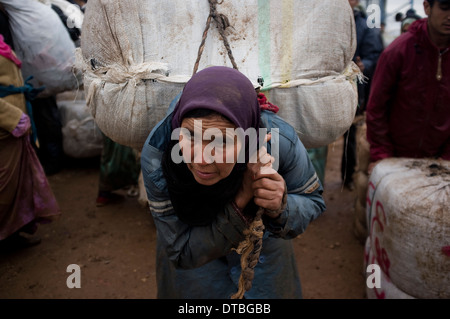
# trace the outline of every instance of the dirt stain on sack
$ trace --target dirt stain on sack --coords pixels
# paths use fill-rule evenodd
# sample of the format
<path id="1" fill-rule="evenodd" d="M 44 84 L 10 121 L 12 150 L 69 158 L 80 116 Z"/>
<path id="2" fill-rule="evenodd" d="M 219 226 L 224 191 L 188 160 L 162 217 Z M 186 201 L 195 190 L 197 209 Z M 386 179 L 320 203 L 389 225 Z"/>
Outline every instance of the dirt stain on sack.
<path id="1" fill-rule="evenodd" d="M 433 163 L 431 164 L 419 161 L 414 161 L 410 164 L 406 166 L 409 168 L 420 169 L 424 171 L 425 172 L 427 177 L 441 176 L 445 177 L 450 176 L 450 169 L 438 163 Z"/>

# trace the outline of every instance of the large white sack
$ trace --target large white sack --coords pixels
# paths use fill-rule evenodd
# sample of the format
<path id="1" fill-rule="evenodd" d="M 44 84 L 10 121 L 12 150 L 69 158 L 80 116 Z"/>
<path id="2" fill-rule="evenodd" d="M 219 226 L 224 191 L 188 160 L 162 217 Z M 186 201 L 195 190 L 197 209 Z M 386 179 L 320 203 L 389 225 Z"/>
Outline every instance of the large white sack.
<path id="1" fill-rule="evenodd" d="M 0 0 L 8 13 L 11 32 L 12 34 L 15 51 L 18 57 L 22 62 L 22 73 L 25 79 L 30 76 L 34 77 L 31 83 L 36 87 L 46 86 L 46 89 L 38 96 L 42 97 L 51 96 L 64 91 L 78 88 L 82 82 L 82 74 L 73 69 L 75 58 L 75 46 L 61 20 L 51 7 L 34 0 Z"/>
<path id="2" fill-rule="evenodd" d="M 281 108 L 279 114 L 294 126 L 306 147 L 318 147 L 326 145 L 340 137 L 351 125 L 357 106 L 355 79 L 357 73 L 351 61 L 356 47 L 356 38 L 353 14 L 347 0 L 330 0 L 316 1 L 304 0 L 268 1 L 246 0 L 227 0 L 217 5 L 217 12 L 227 16 L 232 26 L 225 30 L 237 67 L 257 86 L 259 76 L 264 80 L 263 91 L 267 93 L 269 100 Z M 84 18 L 79 67 L 83 69 L 88 104 L 96 121 L 103 132 L 116 142 L 140 149 L 153 126 L 162 119 L 171 101 L 181 90 L 192 74 L 210 9 L 208 0 L 177 0 L 157 1 L 131 0 L 127 1 L 97 0 L 88 2 Z M 211 65 L 232 66 L 216 24 L 214 22 L 209 29 L 199 66 L 199 70 Z"/>
<path id="3" fill-rule="evenodd" d="M 450 298 L 450 258 L 448 250 L 450 246 L 450 162 L 442 160 L 391 158 L 382 161 L 374 168 L 369 181 L 367 209 L 367 221 L 371 246 L 376 260 L 388 278 L 402 291 L 417 298 Z"/>
<path id="4" fill-rule="evenodd" d="M 367 282 L 368 276 L 375 273 L 367 272 L 368 266 L 372 264 L 377 264 L 371 245 L 370 238 L 367 238 L 365 243 L 364 256 L 364 268 L 363 270 L 366 276 L 366 294 L 368 299 L 415 299 L 413 297 L 400 290 L 386 275 L 383 270 L 380 270 L 380 287 L 368 287 Z"/>

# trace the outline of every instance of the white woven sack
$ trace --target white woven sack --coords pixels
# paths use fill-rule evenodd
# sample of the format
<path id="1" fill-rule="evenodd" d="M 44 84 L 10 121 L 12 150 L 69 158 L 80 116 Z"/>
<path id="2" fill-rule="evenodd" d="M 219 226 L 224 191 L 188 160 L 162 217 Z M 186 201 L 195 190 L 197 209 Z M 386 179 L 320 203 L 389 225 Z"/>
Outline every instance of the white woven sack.
<path id="1" fill-rule="evenodd" d="M 450 298 L 450 257 L 448 252 L 450 245 L 450 162 L 425 159 L 414 159 L 393 158 L 383 160 L 374 168 L 369 181 L 367 211 L 367 220 L 370 239 L 374 256 L 388 278 L 400 289 L 406 293 L 417 298 Z"/>
<path id="2" fill-rule="evenodd" d="M 322 78 L 318 81 L 313 81 L 303 80 L 301 84 L 295 87 L 285 88 L 275 88 L 270 90 L 267 95 L 268 99 L 276 105 L 280 106 L 279 116 L 283 117 L 288 123 L 294 127 L 300 139 L 307 148 L 315 148 L 328 145 L 344 134 L 349 128 L 353 120 L 356 111 L 357 103 L 357 89 L 356 82 L 348 79 L 352 78 L 341 74 L 341 76 Z M 353 74 L 354 70 L 348 69 L 349 74 Z"/>
<path id="3" fill-rule="evenodd" d="M 22 74 L 25 79 L 30 76 L 34 77 L 31 83 L 36 87 L 46 86 L 45 90 L 38 95 L 41 97 L 56 95 L 57 93 L 78 88 L 82 82 L 82 74 L 73 70 L 75 59 L 75 46 L 70 37 L 65 27 L 59 17 L 50 7 L 35 0 L 0 0 L 8 13 L 15 51 L 18 57 L 22 62 Z"/>
<path id="4" fill-rule="evenodd" d="M 402 291 L 387 277 L 385 273 L 381 269 L 380 274 L 380 288 L 375 287 L 371 288 L 366 284 L 366 294 L 368 299 L 416 299 Z M 364 256 L 364 272 L 366 276 L 366 282 L 368 277 L 371 273 L 367 271 L 368 266 L 372 264 L 377 264 L 377 260 L 374 256 L 371 245 L 370 238 L 367 238 L 365 243 Z"/>
<path id="5" fill-rule="evenodd" d="M 261 1 L 253 0 L 226 0 L 217 5 L 217 13 L 226 15 L 232 27 L 225 30 L 238 69 L 257 86 L 259 76 L 264 80 L 262 90 L 268 93 L 270 101 L 281 108 L 280 114 L 294 126 L 306 147 L 317 147 L 329 144 L 343 134 L 351 124 L 356 110 L 356 89 L 354 83 L 358 73 L 351 62 L 356 46 L 356 38 L 353 14 L 347 0 L 325 0 L 321 1 L 293 0 L 280 1 L 274 0 Z M 102 0 L 88 1 L 84 17 L 79 66 L 84 71 L 88 105 L 101 130 L 112 139 L 119 143 L 140 149 L 152 128 L 164 115 L 171 101 L 181 90 L 192 75 L 210 9 L 208 0 L 169 0 L 165 1 L 135 0 L 124 1 Z M 212 65 L 232 66 L 215 21 L 209 29 L 200 61 L 199 70 Z"/>
<path id="6" fill-rule="evenodd" d="M 103 136 L 88 109 L 84 100 L 58 100 L 57 103 L 61 116 L 63 140 L 63 150 L 66 155 L 75 158 L 86 158 L 100 156 L 103 148 Z"/>

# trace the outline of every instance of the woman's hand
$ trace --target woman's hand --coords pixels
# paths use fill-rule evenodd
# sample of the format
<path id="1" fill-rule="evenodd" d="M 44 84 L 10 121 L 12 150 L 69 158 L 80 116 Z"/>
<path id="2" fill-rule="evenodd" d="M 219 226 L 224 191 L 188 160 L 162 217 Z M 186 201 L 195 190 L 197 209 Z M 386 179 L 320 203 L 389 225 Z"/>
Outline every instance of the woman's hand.
<path id="1" fill-rule="evenodd" d="M 28 115 L 24 113 L 22 113 L 22 115 L 16 127 L 11 133 L 13 136 L 17 138 L 21 137 L 26 134 L 29 133 L 30 127 L 31 129 L 31 124 L 30 119 Z"/>
<path id="2" fill-rule="evenodd" d="M 242 210 L 252 198 L 257 206 L 267 209 L 266 214 L 267 216 L 274 218 L 278 217 L 281 212 L 286 185 L 282 176 L 272 168 L 274 157 L 267 153 L 267 149 L 265 147 L 261 147 L 258 153 L 257 160 L 250 161 L 247 165 L 247 169 L 244 176 L 241 189 L 235 199 L 237 206 Z M 269 133 L 266 137 L 266 141 L 270 140 L 271 137 Z"/>
<path id="3" fill-rule="evenodd" d="M 283 202 L 283 198 L 285 195 L 285 182 L 282 176 L 276 171 L 270 167 L 271 168 L 264 168 L 254 175 L 254 181 L 252 185 L 255 205 L 266 209 L 265 214 L 272 218 L 276 218 L 280 215 Z"/>

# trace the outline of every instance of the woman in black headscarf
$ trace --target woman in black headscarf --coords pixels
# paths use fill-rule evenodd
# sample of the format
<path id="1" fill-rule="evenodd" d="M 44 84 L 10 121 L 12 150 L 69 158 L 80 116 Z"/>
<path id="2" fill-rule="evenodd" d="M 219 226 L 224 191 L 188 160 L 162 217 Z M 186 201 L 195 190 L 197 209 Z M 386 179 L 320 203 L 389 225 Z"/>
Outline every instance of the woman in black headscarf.
<path id="1" fill-rule="evenodd" d="M 263 228 L 262 247 L 250 286 L 244 290 L 246 298 L 301 298 L 301 290 L 294 255 L 290 241 L 284 240 L 293 238 L 304 231 L 309 222 L 318 217 L 325 209 L 322 193 L 322 187 L 306 152 L 292 127 L 271 112 L 261 111 L 253 85 L 244 75 L 234 69 L 223 67 L 212 67 L 196 73 L 186 85 L 173 111 L 152 130 L 142 150 L 141 164 L 150 207 L 157 229 L 157 277 L 159 298 L 229 298 L 240 288 L 239 279 L 242 271 L 237 252 L 242 253 L 239 244 L 245 242 L 249 227 L 258 212 L 262 214 Z M 258 157 L 253 151 L 259 148 Z M 235 132 L 248 133 L 243 135 Z"/>

